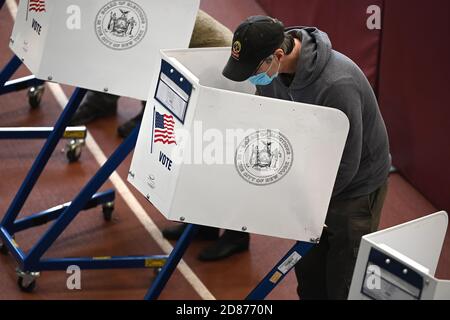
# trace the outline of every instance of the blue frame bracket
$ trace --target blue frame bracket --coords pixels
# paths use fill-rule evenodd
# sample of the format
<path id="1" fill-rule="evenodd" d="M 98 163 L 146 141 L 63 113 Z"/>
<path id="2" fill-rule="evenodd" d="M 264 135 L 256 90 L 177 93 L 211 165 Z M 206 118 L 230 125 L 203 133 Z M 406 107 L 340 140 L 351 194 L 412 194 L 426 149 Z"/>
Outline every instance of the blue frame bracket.
<path id="1" fill-rule="evenodd" d="M 199 230 L 199 226 L 191 224 L 189 224 L 185 229 L 182 235 L 176 244 L 174 248 L 168 258 L 166 263 L 153 282 L 144 299 L 145 300 L 157 300 L 165 286 L 175 270 L 182 257 L 187 250 L 192 241 Z"/>
<path id="2" fill-rule="evenodd" d="M 77 215 L 83 210 L 89 209 L 99 205 L 114 202 L 115 192 L 111 190 L 99 193 L 95 193 L 100 188 L 134 148 L 137 140 L 139 128 L 135 128 L 133 132 L 116 150 L 94 176 L 90 180 L 77 196 L 72 201 L 21 219 L 17 218 L 24 204 L 38 180 L 58 142 L 64 135 L 66 127 L 88 90 L 77 88 L 70 99 L 50 133 L 46 130 L 47 139 L 1 222 L 0 223 L 0 238 L 16 260 L 21 268 L 21 273 L 30 274 L 46 270 L 64 270 L 71 265 L 75 265 L 85 269 L 147 268 L 160 269 L 166 264 L 167 255 L 154 255 L 115 257 L 88 257 L 53 259 L 43 257 L 45 253 Z M 50 222 L 54 222 L 41 238 L 37 241 L 29 252 L 25 253 L 15 241 L 13 237 L 15 233 Z"/>
<path id="3" fill-rule="evenodd" d="M 246 300 L 264 300 L 270 292 L 276 287 L 295 266 L 298 261 L 308 253 L 317 243 L 302 242 L 298 241 L 283 257 L 251 292 L 246 298 Z M 182 257 L 188 248 L 199 229 L 199 226 L 190 224 L 186 228 L 167 260 L 166 264 L 153 282 L 143 300 L 154 300 L 158 299 L 162 291 L 175 270 Z"/>
<path id="4" fill-rule="evenodd" d="M 44 81 L 36 78 L 35 76 L 28 76 L 14 80 L 10 80 L 13 75 L 19 68 L 22 64 L 22 62 L 15 54 L 0 72 L 0 95 L 8 93 L 25 89 L 34 86 L 39 86 L 44 84 Z"/>
<path id="5" fill-rule="evenodd" d="M 303 242 L 298 241 L 288 252 L 275 266 L 264 278 L 246 298 L 246 300 L 261 300 L 265 299 L 270 292 L 276 287 L 295 266 L 298 261 L 296 260 L 303 257 L 316 245 L 315 243 Z M 292 260 L 296 255 L 297 259 Z"/>

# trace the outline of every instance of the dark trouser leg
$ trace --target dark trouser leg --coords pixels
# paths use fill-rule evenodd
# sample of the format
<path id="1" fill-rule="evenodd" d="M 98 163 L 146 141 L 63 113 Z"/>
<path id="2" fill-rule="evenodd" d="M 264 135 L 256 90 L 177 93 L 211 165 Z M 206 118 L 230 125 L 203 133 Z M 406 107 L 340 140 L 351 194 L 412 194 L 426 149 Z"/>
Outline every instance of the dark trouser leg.
<path id="1" fill-rule="evenodd" d="M 112 105 L 117 103 L 120 97 L 119 96 L 101 92 L 93 91 L 88 91 L 86 95 L 85 99 L 83 102 L 95 103 L 99 103 L 107 105 Z"/>
<path id="2" fill-rule="evenodd" d="M 169 240 L 177 240 L 181 237 L 187 226 L 187 224 L 181 223 L 164 229 L 163 228 L 162 233 L 165 238 Z M 194 239 L 205 240 L 217 240 L 219 237 L 219 229 L 211 227 L 199 226 L 198 231 Z"/>
<path id="3" fill-rule="evenodd" d="M 199 254 L 198 259 L 205 261 L 214 261 L 226 258 L 237 253 L 245 251 L 249 249 L 250 236 L 248 233 L 236 231 L 229 230 L 225 230 L 221 237 L 213 244 L 205 249 Z"/>
<path id="4" fill-rule="evenodd" d="M 369 195 L 353 199 L 334 201 L 330 203 L 326 221 L 327 227 L 322 236 L 320 244 L 309 252 L 296 266 L 296 273 L 299 284 L 298 290 L 299 296 L 303 299 L 334 299 L 338 300 L 347 299 L 359 247 L 362 236 L 377 230 L 383 205 L 387 190 L 387 184 Z"/>
<path id="5" fill-rule="evenodd" d="M 123 138 L 126 138 L 132 131 L 135 127 L 141 123 L 145 109 L 146 101 L 142 101 L 141 100 L 142 108 L 138 115 L 137 115 L 123 124 L 118 127 L 117 131 L 119 136 Z"/>
<path id="6" fill-rule="evenodd" d="M 119 98 L 118 96 L 94 91 L 88 91 L 85 97 L 77 111 L 72 118 L 69 124 L 74 126 L 81 125 L 85 125 L 97 119 L 107 117 L 116 114 L 117 110 L 117 103 Z"/>
<path id="7" fill-rule="evenodd" d="M 324 228 L 319 244 L 311 249 L 300 261 L 295 267 L 295 271 L 298 283 L 297 292 L 299 296 L 302 300 L 326 300 L 328 299 L 326 291 L 326 261 L 328 249 L 328 237 L 327 230 Z"/>

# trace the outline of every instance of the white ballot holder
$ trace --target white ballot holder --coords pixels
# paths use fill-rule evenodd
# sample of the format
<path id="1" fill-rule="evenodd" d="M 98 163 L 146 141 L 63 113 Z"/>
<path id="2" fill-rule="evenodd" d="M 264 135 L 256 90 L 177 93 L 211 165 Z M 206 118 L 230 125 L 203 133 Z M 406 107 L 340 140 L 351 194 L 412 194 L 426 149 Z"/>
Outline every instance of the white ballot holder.
<path id="1" fill-rule="evenodd" d="M 435 274 L 446 233 L 448 222 L 448 216 L 446 212 L 440 212 L 397 226 L 368 235 L 362 238 L 349 296 L 351 300 L 369 299 L 380 300 L 419 300 L 450 299 L 450 281 L 435 279 Z"/>
<path id="2" fill-rule="evenodd" d="M 230 48 L 205 48 L 207 49 L 165 50 L 161 51 L 160 72 L 154 76 L 128 179 L 167 219 L 178 221 L 316 243 L 320 237 L 349 128 L 348 120 L 344 113 L 335 109 L 263 97 L 255 95 L 255 88 L 247 82 L 237 83 L 222 77 L 222 70 L 230 54 Z"/>
<path id="3" fill-rule="evenodd" d="M 48 0 L 39 2 L 33 1 L 20 1 L 16 21 L 10 43 L 11 48 L 37 78 L 84 88 L 143 100 L 147 98 L 155 60 L 159 55 L 159 50 L 163 48 L 187 48 L 195 22 L 200 0 L 186 0 L 152 1 L 144 0 L 122 1 L 98 0 L 93 1 L 79 0 Z"/>

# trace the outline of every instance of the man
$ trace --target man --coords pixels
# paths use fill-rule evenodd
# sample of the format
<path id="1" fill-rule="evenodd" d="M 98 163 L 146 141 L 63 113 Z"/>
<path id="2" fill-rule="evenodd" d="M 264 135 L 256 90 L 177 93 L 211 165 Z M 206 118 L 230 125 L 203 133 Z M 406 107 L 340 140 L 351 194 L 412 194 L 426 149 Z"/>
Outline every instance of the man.
<path id="1" fill-rule="evenodd" d="M 281 21 L 265 16 L 255 16 L 247 19 L 239 26 L 234 34 L 231 56 L 223 71 L 224 76 L 235 81 L 249 80 L 257 87 L 257 95 L 324 106 L 341 110 L 346 114 L 350 122 L 350 129 L 334 188 L 326 219 L 326 225 L 319 243 L 296 265 L 296 273 L 298 281 L 298 293 L 301 299 L 343 299 L 347 298 L 361 237 L 377 229 L 381 212 L 387 189 L 387 181 L 390 163 L 388 136 L 374 93 L 368 81 L 356 64 L 347 57 L 333 49 L 327 34 L 313 27 L 304 28 L 296 27 L 285 29 Z"/>
<path id="2" fill-rule="evenodd" d="M 193 48 L 204 47 L 219 47 L 230 46 L 232 37 L 232 32 L 213 18 L 203 11 L 199 9 L 189 47 Z M 84 100 L 71 120 L 70 125 L 85 125 L 97 119 L 112 116 L 117 113 L 117 105 L 119 97 L 114 95 L 98 92 L 89 91 Z M 141 112 L 136 116 L 118 128 L 118 135 L 124 138 L 129 135 L 136 126 L 141 122 L 143 114 L 143 107 Z M 145 102 L 141 103 L 145 106 Z"/>

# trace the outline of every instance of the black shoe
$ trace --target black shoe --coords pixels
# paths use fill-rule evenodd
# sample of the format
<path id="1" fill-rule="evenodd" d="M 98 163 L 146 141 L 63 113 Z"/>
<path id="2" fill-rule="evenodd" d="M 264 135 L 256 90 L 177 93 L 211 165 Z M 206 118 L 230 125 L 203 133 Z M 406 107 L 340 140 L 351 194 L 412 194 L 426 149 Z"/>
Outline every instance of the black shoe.
<path id="1" fill-rule="evenodd" d="M 211 227 L 209 227 L 201 226 L 198 232 L 195 237 L 195 239 L 200 240 L 217 240 L 219 237 L 219 229 Z M 164 237 L 165 238 L 169 240 L 178 240 L 181 236 L 185 229 L 187 225 L 185 224 L 182 224 L 167 228 L 161 231 Z"/>
<path id="2" fill-rule="evenodd" d="M 205 249 L 199 254 L 198 259 L 202 261 L 214 261 L 223 259 L 240 252 L 247 251 L 249 247 L 249 242 L 250 238 L 248 233 L 226 230 L 222 236 L 214 244 L 209 247 Z"/>
<path id="3" fill-rule="evenodd" d="M 116 96 L 98 92 L 89 91 L 83 101 L 80 105 L 69 123 L 70 126 L 76 126 L 85 125 L 97 119 L 111 116 L 117 114 L 117 103 L 118 97 Z"/>
<path id="4" fill-rule="evenodd" d="M 138 126 L 142 120 L 143 116 L 143 111 L 141 111 L 138 115 L 125 123 L 118 127 L 117 131 L 119 136 L 123 138 L 124 138 L 128 137 L 136 126 Z"/>

